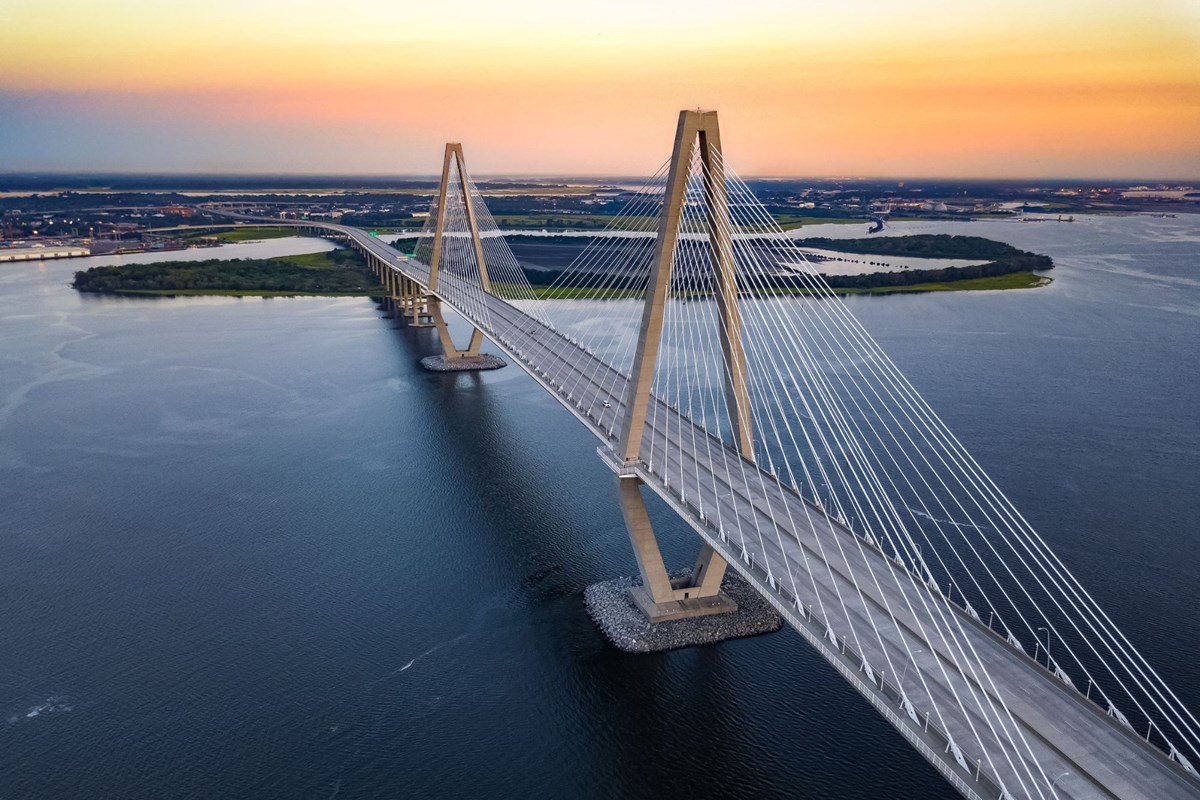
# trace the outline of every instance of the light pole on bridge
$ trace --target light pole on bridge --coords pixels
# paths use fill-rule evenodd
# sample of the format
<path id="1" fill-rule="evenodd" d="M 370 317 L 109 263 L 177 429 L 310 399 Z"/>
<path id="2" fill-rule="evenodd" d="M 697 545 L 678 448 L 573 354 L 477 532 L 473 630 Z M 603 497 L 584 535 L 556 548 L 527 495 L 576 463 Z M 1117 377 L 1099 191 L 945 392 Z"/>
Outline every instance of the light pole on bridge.
<path id="1" fill-rule="evenodd" d="M 1052 669 L 1052 666 L 1050 650 L 1050 631 L 1047 627 L 1039 626 L 1037 630 L 1046 632 L 1046 643 L 1045 647 L 1047 654 L 1047 669 Z M 1041 642 L 1039 637 L 1036 644 L 1040 647 Z"/>

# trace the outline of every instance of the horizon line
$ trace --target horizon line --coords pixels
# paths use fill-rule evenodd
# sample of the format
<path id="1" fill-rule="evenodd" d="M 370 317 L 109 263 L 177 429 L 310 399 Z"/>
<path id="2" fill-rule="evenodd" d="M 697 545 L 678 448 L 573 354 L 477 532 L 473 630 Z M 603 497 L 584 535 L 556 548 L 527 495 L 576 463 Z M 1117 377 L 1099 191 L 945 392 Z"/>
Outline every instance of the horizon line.
<path id="1" fill-rule="evenodd" d="M 441 181 L 437 172 L 426 173 L 304 172 L 267 172 L 164 170 L 94 170 L 30 169 L 0 171 L 0 180 L 65 177 L 86 178 L 207 178 L 271 179 L 349 179 Z M 1200 175 L 1191 177 L 1107 176 L 1077 176 L 1031 175 L 1010 177 L 982 175 L 854 175 L 747 174 L 739 176 L 745 180 L 873 181 L 880 182 L 907 181 L 1076 182 L 1126 182 L 1200 184 Z M 499 173 L 482 172 L 473 174 L 474 178 L 496 180 L 530 179 L 545 180 L 623 180 L 645 178 L 645 175 L 625 173 L 568 173 L 546 172 Z"/>

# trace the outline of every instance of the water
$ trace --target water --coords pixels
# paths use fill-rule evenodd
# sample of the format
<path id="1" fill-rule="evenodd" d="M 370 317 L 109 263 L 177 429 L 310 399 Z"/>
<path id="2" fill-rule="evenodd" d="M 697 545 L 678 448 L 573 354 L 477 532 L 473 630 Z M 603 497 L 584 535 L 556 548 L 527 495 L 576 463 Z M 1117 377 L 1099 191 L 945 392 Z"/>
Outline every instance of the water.
<path id="1" fill-rule="evenodd" d="M 139 263 L 151 263 L 165 261 L 197 261 L 215 259 L 240 259 L 267 258 L 334 250 L 336 245 L 327 240 L 301 236 L 287 236 L 266 240 L 249 240 L 213 248 L 201 247 L 175 251 L 148 252 L 97 256 L 71 259 L 64 263 L 69 273 L 95 267 Z"/>
<path id="2" fill-rule="evenodd" d="M 102 298 L 76 295 L 66 284 L 84 260 L 0 266 L 0 798 L 391 798 L 412 796 L 953 798 L 950 788 L 792 632 L 657 656 L 625 656 L 608 648 L 583 613 L 581 593 L 586 584 L 634 569 L 609 473 L 596 457 L 592 437 L 515 367 L 471 377 L 419 372 L 415 361 L 436 351 L 434 332 L 396 329 L 368 299 Z M 1200 707 L 1200 666 L 1196 665 L 1200 444 L 1200 219 L 1082 218 L 1074 224 L 912 224 L 898 231 L 979 233 L 1056 257 L 1053 286 L 1018 292 L 851 298 L 852 307 L 975 454 L 1194 710 Z M 654 508 L 668 557 L 685 564 L 695 541 L 663 507 Z M 170 256 L 258 256 L 314 246 L 278 240 Z"/>

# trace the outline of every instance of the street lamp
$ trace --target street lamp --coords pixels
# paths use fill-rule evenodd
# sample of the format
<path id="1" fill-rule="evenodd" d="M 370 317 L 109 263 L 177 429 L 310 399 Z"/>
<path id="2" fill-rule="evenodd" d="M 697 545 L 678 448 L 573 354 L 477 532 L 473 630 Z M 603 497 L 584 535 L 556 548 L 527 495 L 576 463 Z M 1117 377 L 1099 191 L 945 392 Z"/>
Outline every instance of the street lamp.
<path id="1" fill-rule="evenodd" d="M 1051 669 L 1050 642 L 1050 630 L 1046 627 L 1039 626 L 1038 631 L 1046 631 L 1046 644 L 1045 648 L 1047 652 L 1047 668 Z M 1040 645 L 1040 638 L 1037 643 Z"/>
<path id="2" fill-rule="evenodd" d="M 1058 781 L 1072 773 L 1069 771 L 1064 771 L 1053 780 L 1050 786 L 1052 792 L 1057 798 L 1057 793 L 1053 791 L 1057 785 Z"/>

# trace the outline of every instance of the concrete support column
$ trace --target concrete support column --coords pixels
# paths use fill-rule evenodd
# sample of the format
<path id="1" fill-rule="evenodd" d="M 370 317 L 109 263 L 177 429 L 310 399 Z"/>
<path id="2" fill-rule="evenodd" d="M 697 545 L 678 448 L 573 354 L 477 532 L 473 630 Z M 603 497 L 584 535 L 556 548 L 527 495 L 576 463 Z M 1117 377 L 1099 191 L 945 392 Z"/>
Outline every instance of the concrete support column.
<path id="1" fill-rule="evenodd" d="M 627 477 L 618 479 L 621 508 L 635 553 L 643 583 L 656 603 L 663 603 L 675 600 L 714 596 L 719 593 L 727 562 L 707 545 L 701 553 L 688 585 L 676 587 L 671 584 L 660 549 L 641 494 L 641 479 Z"/>
<path id="2" fill-rule="evenodd" d="M 429 315 L 424 313 L 427 302 L 420 286 L 414 281 L 409 281 L 409 296 L 408 296 L 411 319 L 411 324 L 418 326 L 423 326 L 429 324 L 422 318 Z"/>
<path id="3" fill-rule="evenodd" d="M 637 478 L 618 478 L 620 504 L 630 541 L 633 547 L 643 585 L 655 603 L 665 603 L 675 600 L 674 588 L 671 584 L 660 549 L 641 494 L 641 480 Z"/>
<path id="4" fill-rule="evenodd" d="M 631 589 L 629 594 L 651 623 L 683 618 L 728 613 L 737 609 L 736 603 L 720 592 L 726 568 L 726 561 L 706 545 L 697 561 L 690 578 L 672 581 L 666 568 L 641 492 L 641 479 L 634 477 L 617 478 L 621 509 L 638 565 L 642 585 Z"/>
<path id="5" fill-rule="evenodd" d="M 718 594 L 727 568 L 727 561 L 721 556 L 709 545 L 705 542 L 699 553 L 692 572 L 692 580 L 699 591 L 699 596 L 708 596 Z"/>
<path id="6" fill-rule="evenodd" d="M 453 341 L 441 310 L 440 301 L 431 297 L 428 299 L 429 313 L 437 330 L 444 354 L 447 359 L 473 357 L 479 355 L 484 336 L 478 328 L 472 328 L 471 338 L 468 346 L 464 351 L 457 348 Z"/>

